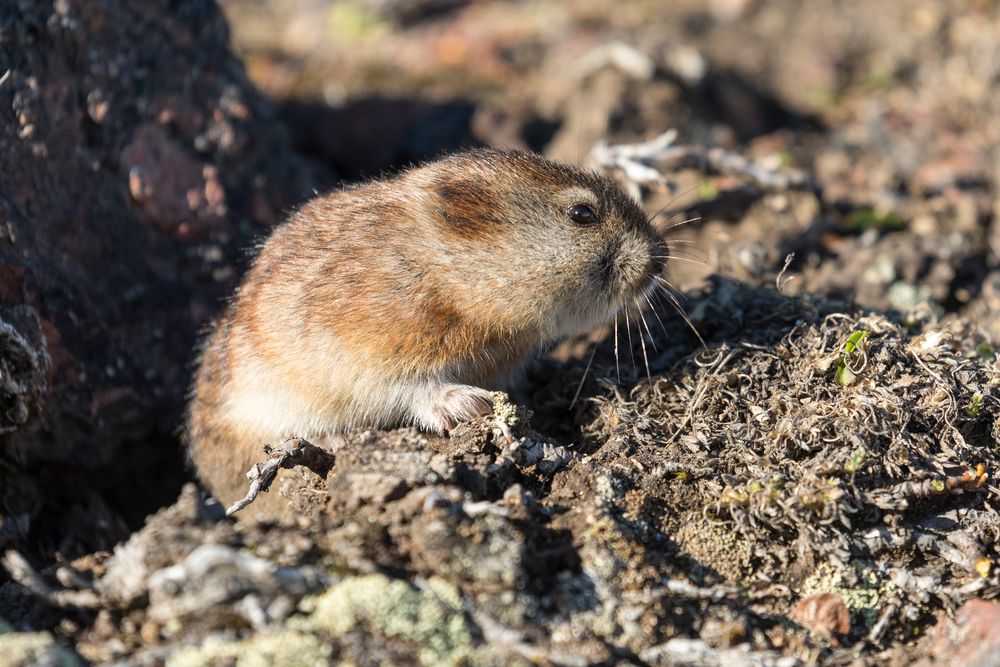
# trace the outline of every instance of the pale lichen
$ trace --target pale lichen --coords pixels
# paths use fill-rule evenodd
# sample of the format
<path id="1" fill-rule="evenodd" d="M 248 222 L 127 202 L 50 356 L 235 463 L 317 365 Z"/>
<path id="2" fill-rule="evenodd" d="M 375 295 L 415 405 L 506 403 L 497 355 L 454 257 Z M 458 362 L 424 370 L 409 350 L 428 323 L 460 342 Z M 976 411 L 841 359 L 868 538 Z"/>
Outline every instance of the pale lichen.
<path id="1" fill-rule="evenodd" d="M 863 561 L 852 562 L 853 572 L 847 572 L 828 563 L 821 564 L 814 574 L 804 581 L 801 592 L 804 597 L 818 593 L 833 593 L 840 596 L 849 611 L 863 622 L 866 628 L 870 629 L 877 619 L 880 611 L 879 605 L 885 594 L 896 587 L 888 579 L 881 577 L 871 563 Z"/>
<path id="2" fill-rule="evenodd" d="M 493 418 L 507 426 L 513 428 L 518 426 L 525 418 L 525 409 L 512 402 L 506 392 L 498 391 L 492 392 L 493 410 Z"/>
<path id="3" fill-rule="evenodd" d="M 307 616 L 290 620 L 289 625 L 299 629 L 325 632 L 334 637 L 339 637 L 350 631 L 361 627 L 388 638 L 396 638 L 412 642 L 418 646 L 420 662 L 427 665 L 455 665 L 467 662 L 473 653 L 471 632 L 465 618 L 463 602 L 459 591 L 446 581 L 436 578 L 428 579 L 424 587 L 418 588 L 405 581 L 391 579 L 379 573 L 345 579 L 318 596 L 303 601 L 303 609 L 309 612 Z"/>
<path id="4" fill-rule="evenodd" d="M 0 662 L 8 667 L 33 667 L 37 665 L 49 665 L 53 667 L 80 667 L 83 663 L 74 653 L 55 643 L 51 634 L 47 632 L 31 632 L 25 633 L 13 632 L 9 626 L 0 620 Z"/>
<path id="5" fill-rule="evenodd" d="M 317 637 L 307 633 L 292 631 L 284 631 L 273 634 L 259 634 L 245 640 L 237 641 L 226 640 L 216 637 L 209 637 L 202 644 L 181 649 L 167 658 L 166 667 L 209 667 L 219 664 L 233 664 L 237 667 L 268 667 L 275 664 L 284 667 L 324 667 L 331 664 L 332 649 Z"/>

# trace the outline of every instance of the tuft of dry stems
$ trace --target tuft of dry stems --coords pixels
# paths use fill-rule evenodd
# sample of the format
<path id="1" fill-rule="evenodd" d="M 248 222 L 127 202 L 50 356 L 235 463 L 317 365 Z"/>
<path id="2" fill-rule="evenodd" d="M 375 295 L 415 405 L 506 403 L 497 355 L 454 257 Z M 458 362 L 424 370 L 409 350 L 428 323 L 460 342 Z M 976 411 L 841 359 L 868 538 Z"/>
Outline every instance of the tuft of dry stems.
<path id="1" fill-rule="evenodd" d="M 815 189 L 816 185 L 807 172 L 795 169 L 772 170 L 762 166 L 736 153 L 722 148 L 693 144 L 676 144 L 678 133 L 672 129 L 649 141 L 631 144 L 609 145 L 601 142 L 594 146 L 590 154 L 590 161 L 599 168 L 620 173 L 631 191 L 638 198 L 643 188 L 662 190 L 668 187 L 667 173 L 685 168 L 694 168 L 716 173 L 743 177 L 759 190 L 773 192 L 801 189 Z"/>

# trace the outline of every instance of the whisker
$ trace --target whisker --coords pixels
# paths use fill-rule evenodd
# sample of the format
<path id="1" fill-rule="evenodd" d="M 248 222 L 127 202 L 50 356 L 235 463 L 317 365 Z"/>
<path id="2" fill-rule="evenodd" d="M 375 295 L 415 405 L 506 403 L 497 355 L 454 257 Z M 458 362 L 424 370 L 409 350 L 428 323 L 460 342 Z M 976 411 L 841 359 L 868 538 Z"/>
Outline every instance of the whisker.
<path id="1" fill-rule="evenodd" d="M 618 318 L 615 316 L 614 323 L 614 351 L 616 366 L 616 371 L 619 384 L 621 381 L 620 367 L 619 360 L 619 346 L 618 323 Z"/>
<path id="2" fill-rule="evenodd" d="M 632 340 L 629 313 L 629 305 L 631 304 L 626 303 L 624 311 L 626 319 L 626 328 L 627 332 L 628 346 L 630 357 L 634 371 L 636 370 L 636 366 L 634 352 L 634 346 Z"/>
<path id="3" fill-rule="evenodd" d="M 657 228 L 656 219 L 672 204 L 683 194 L 687 194 L 687 192 L 683 193 L 679 193 L 670 198 L 661 208 L 647 218 L 647 222 L 655 228 Z"/>
<path id="4" fill-rule="evenodd" d="M 582 377 L 577 388 L 569 407 L 570 411 L 574 407 L 580 395 L 596 354 L 597 348 L 597 344 L 592 344 L 592 351 L 590 355 Z"/>
<path id="5" fill-rule="evenodd" d="M 691 193 L 699 188 L 701 183 L 698 183 L 681 192 L 677 193 L 668 200 L 658 211 L 648 218 L 648 222 L 652 224 L 656 217 L 662 214 L 668 207 L 674 203 L 681 197 Z"/>
<path id="6" fill-rule="evenodd" d="M 673 255 L 668 255 L 666 256 L 654 256 L 654 258 L 673 261 L 677 261 L 686 262 L 702 266 L 708 267 L 709 265 L 707 262 L 690 258 L 677 256 Z"/>
<path id="7" fill-rule="evenodd" d="M 637 306 L 637 311 L 642 323 L 645 327 L 654 351 L 658 351 L 650 329 L 641 309 Z M 642 333 L 640 328 L 640 335 Z M 647 365 L 648 367 L 648 360 Z"/>
<path id="8" fill-rule="evenodd" d="M 647 377 L 649 384 L 652 385 L 651 373 L 648 358 L 648 356 L 645 344 L 645 340 L 641 333 L 640 329 L 640 340 Z M 640 313 L 639 313 L 641 318 L 641 311 Z"/>
<path id="9" fill-rule="evenodd" d="M 656 228 L 655 219 L 660 215 L 672 204 L 676 197 L 672 197 L 666 204 L 654 213 L 647 217 L 647 223 Z"/>
<path id="10" fill-rule="evenodd" d="M 673 293 L 678 298 L 684 302 L 687 302 L 687 296 L 668 281 L 661 276 L 655 276 L 656 280 L 660 283 L 661 288 L 668 292 Z"/>
<path id="11" fill-rule="evenodd" d="M 664 248 L 664 252 L 681 252 L 692 253 L 697 249 L 691 248 L 673 248 L 668 246 L 667 248 Z"/>
<path id="12" fill-rule="evenodd" d="M 667 296 L 689 328 L 690 328 L 704 349 L 707 350 L 708 346 L 701 335 L 697 330 L 686 313 L 677 300 L 669 291 L 662 292 Z"/>
<path id="13" fill-rule="evenodd" d="M 660 324 L 665 336 L 669 339 L 669 334 L 662 320 L 652 302 L 649 295 L 644 295 L 646 301 L 649 306 L 651 311 L 654 315 Z"/>
<path id="14" fill-rule="evenodd" d="M 664 252 L 671 254 L 680 253 L 685 253 L 685 255 L 679 255 L 682 256 L 688 256 L 693 257 L 706 256 L 708 253 L 694 245 L 682 247 L 678 245 L 668 242 Z"/>
<path id="15" fill-rule="evenodd" d="M 670 223 L 665 225 L 654 224 L 655 229 L 662 234 L 663 233 L 689 223 L 699 221 L 702 219 L 700 215 L 692 218 Z"/>
<path id="16" fill-rule="evenodd" d="M 685 245 L 667 240 L 666 246 L 661 252 L 674 254 L 675 253 L 682 253 L 692 257 L 701 257 L 708 256 L 709 252 L 705 249 L 700 247 L 695 244 Z"/>

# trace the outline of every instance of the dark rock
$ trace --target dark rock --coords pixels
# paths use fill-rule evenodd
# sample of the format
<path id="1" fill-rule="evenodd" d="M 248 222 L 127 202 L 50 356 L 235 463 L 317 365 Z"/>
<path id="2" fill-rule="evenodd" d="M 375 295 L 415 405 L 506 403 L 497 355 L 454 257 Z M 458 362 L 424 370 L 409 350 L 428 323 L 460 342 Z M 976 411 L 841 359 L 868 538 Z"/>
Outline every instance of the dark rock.
<path id="1" fill-rule="evenodd" d="M 6 4 L 0 12 L 0 348 L 4 378 L 0 390 L 0 459 L 32 467 L 32 473 L 18 473 L 41 491 L 51 466 L 72 466 L 58 486 L 71 499 L 86 470 L 115 465 L 111 475 L 96 476 L 109 486 L 138 477 L 132 464 L 162 463 L 153 485 L 174 479 L 164 501 L 176 493 L 181 465 L 174 442 L 198 333 L 232 289 L 246 258 L 243 250 L 278 220 L 281 211 L 330 179 L 291 151 L 283 129 L 228 48 L 228 27 L 214 2 L 152 0 L 122 3 L 109 0 L 44 2 L 28 0 Z M 139 516 L 154 507 L 146 495 Z"/>
<path id="2" fill-rule="evenodd" d="M 939 624 L 934 633 L 930 636 L 928 645 L 930 657 L 920 663 L 926 667 L 933 665 L 950 665 L 956 667 L 1000 667 L 1000 604 L 981 599 L 974 599 L 967 602 L 957 611 L 953 620 L 947 618 Z"/>

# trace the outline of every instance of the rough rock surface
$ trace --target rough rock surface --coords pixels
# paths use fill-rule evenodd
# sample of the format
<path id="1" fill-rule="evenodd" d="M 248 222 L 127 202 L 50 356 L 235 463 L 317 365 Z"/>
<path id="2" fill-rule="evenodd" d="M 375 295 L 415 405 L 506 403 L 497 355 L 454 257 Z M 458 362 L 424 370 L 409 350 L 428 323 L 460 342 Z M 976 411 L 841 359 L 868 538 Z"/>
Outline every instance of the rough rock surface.
<path id="1" fill-rule="evenodd" d="M 248 247 L 325 176 L 289 150 L 286 133 L 227 47 L 228 28 L 215 3 L 148 0 L 124 3 L 101 0 L 18 1 L 0 5 L 0 386 L 0 544 L 29 529 L 37 516 L 79 506 L 79 515 L 103 514 L 115 524 L 107 499 L 141 496 L 126 513 L 134 521 L 176 493 L 183 478 L 174 438 L 189 378 L 196 336 L 234 285 Z M 110 546 L 122 533 L 86 536 L 85 527 L 63 545 L 72 551 L 74 538 L 87 547 Z M 127 486 L 128 480 L 151 479 L 155 483 Z M 109 477 L 118 481 L 118 489 L 106 488 Z"/>
<path id="2" fill-rule="evenodd" d="M 977 599 L 965 603 L 956 613 L 954 619 L 945 619 L 938 625 L 925 643 L 929 657 L 917 663 L 919 667 L 930 667 L 934 665 L 955 665 L 963 667 L 995 667 L 1000 664 L 1000 604 Z"/>

